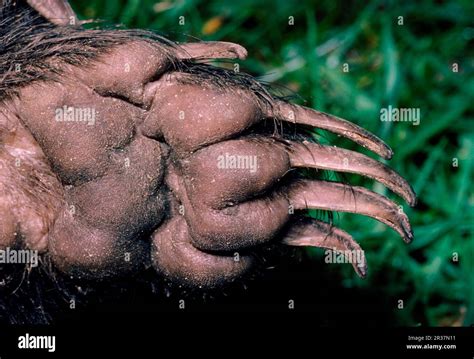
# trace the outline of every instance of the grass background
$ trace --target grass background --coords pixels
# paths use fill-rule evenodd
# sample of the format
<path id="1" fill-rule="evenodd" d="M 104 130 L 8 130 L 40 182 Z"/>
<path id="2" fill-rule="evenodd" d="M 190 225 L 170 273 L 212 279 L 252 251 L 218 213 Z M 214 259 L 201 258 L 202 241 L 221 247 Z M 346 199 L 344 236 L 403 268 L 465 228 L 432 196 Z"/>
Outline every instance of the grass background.
<path id="1" fill-rule="evenodd" d="M 97 18 L 129 27 L 153 29 L 176 41 L 186 41 L 192 38 L 232 41 L 244 45 L 249 51 L 249 58 L 241 63 L 241 69 L 269 83 L 285 86 L 301 96 L 297 102 L 346 118 L 370 130 L 384 139 L 396 152 L 389 164 L 413 184 L 420 200 L 415 210 L 402 205 L 414 226 L 415 240 L 409 247 L 390 229 L 371 219 L 351 214 L 340 214 L 335 217 L 335 223 L 349 232 L 361 243 L 368 257 L 369 275 L 366 280 L 359 280 L 348 265 L 327 265 L 324 270 L 338 278 L 341 286 L 348 288 L 378 287 L 393 302 L 398 325 L 474 325 L 474 194 L 472 189 L 474 138 L 474 3 L 470 1 L 352 1 L 346 5 L 344 1 L 248 0 L 231 1 L 207 0 L 159 1 L 149 0 L 103 0 L 83 1 L 73 0 L 72 5 L 82 19 Z M 418 126 L 405 122 L 380 122 L 380 109 L 388 106 L 420 109 L 421 121 Z M 403 203 L 377 183 L 349 174 L 346 179 L 352 184 L 361 184 Z M 331 143 L 360 151 L 360 147 L 330 134 L 315 135 L 322 143 Z M 310 250 L 311 257 L 319 261 L 324 258 L 321 250 Z M 403 309 L 397 309 L 399 299 L 403 301 Z M 349 72 L 343 72 L 344 63 L 349 65 Z M 178 23 L 184 15 L 184 26 Z"/>

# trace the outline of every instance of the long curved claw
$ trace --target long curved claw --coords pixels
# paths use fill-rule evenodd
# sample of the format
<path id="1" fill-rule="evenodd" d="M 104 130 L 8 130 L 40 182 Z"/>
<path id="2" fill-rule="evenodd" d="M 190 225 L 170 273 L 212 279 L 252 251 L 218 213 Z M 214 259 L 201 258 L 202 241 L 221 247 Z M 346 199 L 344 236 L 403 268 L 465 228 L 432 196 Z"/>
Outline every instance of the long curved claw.
<path id="1" fill-rule="evenodd" d="M 346 120 L 321 112 L 305 107 L 287 103 L 282 101 L 276 101 L 273 107 L 266 115 L 270 117 L 275 116 L 283 121 L 310 126 L 330 131 L 336 134 L 341 135 L 378 154 L 384 158 L 389 159 L 393 156 L 393 152 L 389 146 L 376 136 L 362 128 Z"/>
<path id="2" fill-rule="evenodd" d="M 365 278 L 367 273 L 367 263 L 364 251 L 353 239 L 351 235 L 346 232 L 327 223 L 312 219 L 308 219 L 303 222 L 293 225 L 286 234 L 282 242 L 291 246 L 309 246 L 328 249 L 343 253 L 346 258 L 352 265 L 355 271 L 360 277 Z"/>
<path id="3" fill-rule="evenodd" d="M 27 0 L 28 4 L 36 10 L 49 21 L 57 25 L 64 26 L 70 24 L 79 24 L 77 17 L 67 0 Z"/>
<path id="4" fill-rule="evenodd" d="M 288 151 L 292 167 L 305 167 L 346 172 L 360 174 L 376 180 L 383 184 L 406 200 L 410 206 L 416 205 L 416 195 L 409 183 L 396 172 L 387 166 L 369 157 L 359 153 L 345 149 L 321 145 L 314 143 L 306 142 L 302 143 L 291 141 L 287 141 L 290 145 Z"/>
<path id="5" fill-rule="evenodd" d="M 178 44 L 177 53 L 178 59 L 185 60 L 194 60 L 217 59 L 239 59 L 244 60 L 247 56 L 247 50 L 240 45 L 228 42 L 208 41 L 210 42 L 198 42 L 194 43 Z"/>
<path id="6" fill-rule="evenodd" d="M 369 216 L 381 222 L 386 224 L 398 232 L 407 243 L 411 242 L 413 235 L 409 221 L 406 215 L 399 209 L 395 203 L 380 195 L 361 187 L 345 185 L 340 183 L 321 181 L 302 181 L 289 187 L 289 200 L 295 209 L 305 209 L 309 208 L 335 211 L 348 212 Z"/>

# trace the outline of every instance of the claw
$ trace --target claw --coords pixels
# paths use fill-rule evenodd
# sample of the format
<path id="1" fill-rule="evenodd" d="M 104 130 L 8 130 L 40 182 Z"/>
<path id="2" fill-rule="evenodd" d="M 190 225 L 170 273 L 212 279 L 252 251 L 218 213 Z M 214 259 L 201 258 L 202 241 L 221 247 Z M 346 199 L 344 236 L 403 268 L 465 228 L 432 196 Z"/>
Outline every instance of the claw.
<path id="1" fill-rule="evenodd" d="M 336 134 L 341 135 L 378 154 L 384 158 L 389 159 L 393 156 L 393 152 L 389 146 L 376 136 L 362 128 L 346 120 L 312 109 L 287 103 L 282 101 L 277 101 L 274 106 L 267 115 L 270 116 L 275 116 L 284 121 L 306 125 L 330 131 Z"/>
<path id="2" fill-rule="evenodd" d="M 211 41 L 209 42 L 203 42 L 180 44 L 177 51 L 177 57 L 182 60 L 193 60 L 216 59 L 239 59 L 244 60 L 247 56 L 247 50 L 240 45 L 228 42 L 215 42 Z"/>
<path id="3" fill-rule="evenodd" d="M 289 198 L 295 209 L 304 209 L 311 208 L 355 213 L 369 216 L 381 222 L 386 224 L 398 232 L 407 243 L 411 242 L 413 235 L 407 216 L 398 208 L 396 204 L 384 197 L 368 190 L 362 187 L 350 186 L 335 182 L 317 181 L 302 181 L 290 187 Z"/>
<path id="4" fill-rule="evenodd" d="M 367 263 L 364 251 L 353 239 L 351 235 L 344 231 L 322 221 L 306 219 L 303 223 L 299 223 L 291 227 L 283 240 L 283 243 L 292 246 L 309 246 L 328 249 L 343 253 L 344 255 L 352 265 L 355 271 L 361 278 L 365 278 L 367 273 Z"/>
<path id="5" fill-rule="evenodd" d="M 413 207 L 416 203 L 416 195 L 408 182 L 396 172 L 387 166 L 371 158 L 353 151 L 344 149 L 326 146 L 308 142 L 301 143 L 289 141 L 290 145 L 289 155 L 292 167 L 307 167 L 360 174 L 376 180 L 383 184 L 406 200 Z"/>
<path id="6" fill-rule="evenodd" d="M 65 26 L 69 24 L 79 24 L 77 17 L 67 0 L 27 0 L 28 4 L 32 7 L 48 20 L 53 23 L 60 26 Z"/>

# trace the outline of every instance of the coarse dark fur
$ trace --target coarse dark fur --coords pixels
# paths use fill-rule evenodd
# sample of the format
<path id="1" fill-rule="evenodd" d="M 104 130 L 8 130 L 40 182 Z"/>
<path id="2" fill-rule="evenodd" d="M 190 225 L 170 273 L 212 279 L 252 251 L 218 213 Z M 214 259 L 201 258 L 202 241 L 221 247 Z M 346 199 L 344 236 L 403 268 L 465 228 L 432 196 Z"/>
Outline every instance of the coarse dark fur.
<path id="1" fill-rule="evenodd" d="M 270 95 L 266 86 L 255 80 L 252 76 L 200 63 L 194 63 L 186 61 L 178 61 L 174 55 L 177 44 L 151 31 L 132 29 L 85 29 L 79 26 L 68 26 L 60 27 L 50 23 L 28 6 L 21 3 L 16 4 L 11 0 L 7 0 L 0 9 L 0 72 L 1 76 L 0 87 L 0 101 L 15 94 L 17 89 L 38 80 L 47 81 L 58 80 L 61 73 L 61 64 L 68 64 L 85 66 L 100 55 L 114 46 L 139 39 L 144 40 L 155 46 L 168 57 L 174 69 L 186 73 L 192 74 L 195 82 L 204 81 L 219 87 L 232 85 L 252 91 L 264 100 L 270 100 Z"/>
<path id="2" fill-rule="evenodd" d="M 172 56 L 174 43 L 152 32 L 140 30 L 90 30 L 77 26 L 60 27 L 52 24 L 42 17 L 34 10 L 21 2 L 17 4 L 9 0 L 0 10 L 0 71 L 1 75 L 0 90 L 0 100 L 13 95 L 18 88 L 38 80 L 57 80 L 61 72 L 61 63 L 83 66 L 114 45 L 119 45 L 138 38 L 147 40 L 166 54 Z"/>

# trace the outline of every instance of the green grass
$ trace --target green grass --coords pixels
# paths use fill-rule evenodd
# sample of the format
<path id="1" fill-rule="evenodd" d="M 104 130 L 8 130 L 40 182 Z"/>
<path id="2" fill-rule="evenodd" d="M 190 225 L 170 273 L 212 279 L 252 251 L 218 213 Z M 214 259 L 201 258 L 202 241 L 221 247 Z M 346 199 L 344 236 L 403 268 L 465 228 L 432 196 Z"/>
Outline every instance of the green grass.
<path id="1" fill-rule="evenodd" d="M 222 40 L 240 43 L 249 50 L 249 58 L 242 63 L 242 69 L 273 84 L 283 85 L 300 94 L 308 105 L 354 121 L 385 139 L 396 152 L 390 164 L 413 184 L 419 196 L 419 204 L 416 210 L 403 206 L 414 226 L 415 242 L 407 247 L 390 229 L 370 219 L 350 214 L 340 214 L 335 217 L 340 226 L 354 235 L 366 250 L 369 263 L 369 275 L 366 281 L 358 279 L 348 266 L 328 266 L 327 271 L 337 272 L 343 286 L 352 287 L 376 286 L 382 288 L 401 325 L 469 325 L 474 323 L 474 194 L 472 189 L 474 138 L 473 104 L 474 98 L 474 3 L 468 0 L 437 3 L 433 1 L 355 1 L 350 5 L 332 1 L 220 1 L 214 0 L 200 1 L 105 0 L 101 1 L 73 1 L 73 6 L 83 18 L 100 18 L 129 27 L 139 27 L 157 30 L 174 40 L 181 41 L 194 37 L 206 40 Z M 421 109 L 421 122 L 419 126 L 400 122 L 380 122 L 379 117 L 380 108 L 389 106 Z M 381 186 L 355 176 L 347 176 L 351 183 L 364 185 L 401 202 Z M 354 144 L 325 133 L 321 140 L 359 150 Z M 397 309 L 398 300 L 404 300 L 404 309 Z M 452 72 L 453 63 L 459 64 L 459 72 Z M 314 251 L 314 257 L 322 258 L 322 251 Z M 184 16 L 185 25 L 179 25 L 179 16 Z M 344 63 L 349 64 L 349 72 L 343 72 Z M 294 25 L 287 24 L 291 15 L 294 19 Z M 398 24 L 399 16 L 403 16 L 403 25 Z M 457 253 L 459 261 L 453 261 Z"/>

